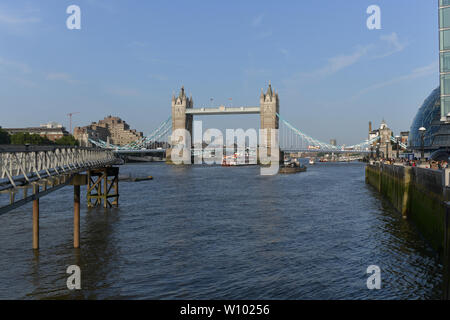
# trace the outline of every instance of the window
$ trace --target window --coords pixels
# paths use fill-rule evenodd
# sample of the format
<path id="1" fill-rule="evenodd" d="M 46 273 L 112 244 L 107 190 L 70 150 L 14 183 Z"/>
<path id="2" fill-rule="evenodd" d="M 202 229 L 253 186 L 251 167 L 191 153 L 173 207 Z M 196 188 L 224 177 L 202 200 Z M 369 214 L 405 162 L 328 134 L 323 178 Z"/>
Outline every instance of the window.
<path id="1" fill-rule="evenodd" d="M 450 95 L 450 75 L 442 75 L 441 78 L 441 94 L 444 95 Z"/>
<path id="2" fill-rule="evenodd" d="M 441 68 L 440 72 L 450 72 L 450 52 L 444 52 L 446 53 L 441 53 L 440 58 L 441 56 L 440 67 Z"/>
<path id="3" fill-rule="evenodd" d="M 443 117 L 447 116 L 450 112 L 450 97 L 443 97 L 441 103 L 442 104 L 441 111 L 442 109 L 441 116 Z"/>
<path id="4" fill-rule="evenodd" d="M 440 9 L 440 28 L 450 28 L 450 8 L 443 8 L 445 9 Z"/>
<path id="5" fill-rule="evenodd" d="M 450 30 L 446 30 L 444 31 L 440 31 L 440 50 L 450 50 Z"/>

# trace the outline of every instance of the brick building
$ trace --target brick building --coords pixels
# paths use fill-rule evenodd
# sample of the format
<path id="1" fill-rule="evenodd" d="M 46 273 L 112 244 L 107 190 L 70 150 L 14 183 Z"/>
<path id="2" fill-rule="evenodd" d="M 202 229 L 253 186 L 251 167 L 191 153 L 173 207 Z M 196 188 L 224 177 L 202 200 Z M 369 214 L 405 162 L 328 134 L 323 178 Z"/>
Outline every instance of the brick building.
<path id="1" fill-rule="evenodd" d="M 79 141 L 81 146 L 89 146 L 90 144 L 89 139 L 100 140 L 116 145 L 122 146 L 136 141 L 143 137 L 143 133 L 130 128 L 128 124 L 119 117 L 114 117 L 110 115 L 102 120 L 94 122 L 87 126 L 83 127 L 75 127 L 74 134 L 75 138 Z"/>

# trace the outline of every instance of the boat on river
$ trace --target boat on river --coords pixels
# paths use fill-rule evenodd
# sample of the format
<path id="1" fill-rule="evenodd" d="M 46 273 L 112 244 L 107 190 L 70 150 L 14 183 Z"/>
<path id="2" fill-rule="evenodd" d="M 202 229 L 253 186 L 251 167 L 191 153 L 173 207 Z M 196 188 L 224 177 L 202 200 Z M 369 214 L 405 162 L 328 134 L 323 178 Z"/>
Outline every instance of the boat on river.
<path id="1" fill-rule="evenodd" d="M 305 172 L 307 170 L 306 166 L 302 165 L 296 160 L 297 161 L 286 162 L 280 167 L 279 172 L 281 174 L 289 174 L 301 172 Z"/>
<path id="2" fill-rule="evenodd" d="M 244 159 L 240 158 L 238 153 L 236 153 L 228 156 L 224 155 L 223 157 L 221 165 L 226 167 L 235 166 L 244 166 L 255 165 L 257 164 L 257 160 L 256 156 L 251 156 L 247 154 L 245 154 Z"/>

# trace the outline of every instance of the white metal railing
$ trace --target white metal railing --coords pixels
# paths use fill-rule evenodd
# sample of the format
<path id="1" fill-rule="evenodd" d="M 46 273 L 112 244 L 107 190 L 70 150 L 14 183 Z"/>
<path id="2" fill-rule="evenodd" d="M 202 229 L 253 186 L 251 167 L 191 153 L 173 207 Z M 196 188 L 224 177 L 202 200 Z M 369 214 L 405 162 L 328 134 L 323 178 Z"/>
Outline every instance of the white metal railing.
<path id="1" fill-rule="evenodd" d="M 87 148 L 69 147 L 42 148 L 36 147 L 31 150 L 10 150 L 0 151 L 0 191 L 10 188 L 15 188 L 19 184 L 26 184 L 40 179 L 62 174 L 66 174 L 85 171 L 87 169 L 105 165 L 114 164 L 117 160 L 112 151 L 108 150 Z"/>

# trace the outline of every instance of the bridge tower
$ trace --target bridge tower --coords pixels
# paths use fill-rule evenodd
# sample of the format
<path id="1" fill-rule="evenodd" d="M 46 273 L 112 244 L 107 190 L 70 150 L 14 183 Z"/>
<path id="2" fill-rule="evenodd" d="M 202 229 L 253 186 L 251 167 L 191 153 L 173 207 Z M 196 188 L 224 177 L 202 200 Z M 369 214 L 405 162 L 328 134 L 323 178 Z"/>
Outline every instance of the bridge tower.
<path id="1" fill-rule="evenodd" d="M 279 114 L 279 97 L 277 92 L 273 92 L 272 87 L 269 80 L 269 86 L 265 95 L 262 88 L 261 90 L 260 101 L 260 118 L 261 122 L 260 127 L 262 129 L 267 129 L 267 141 L 263 142 L 262 146 L 266 145 L 268 149 L 267 148 L 267 153 L 270 157 L 271 153 L 271 135 L 272 129 L 279 129 L 279 119 L 277 113 Z M 278 136 L 275 138 L 278 139 Z"/>
<path id="2" fill-rule="evenodd" d="M 186 109 L 193 108 L 193 101 L 192 96 L 188 97 L 186 96 L 184 87 L 183 85 L 178 96 L 173 95 L 172 100 L 172 132 L 178 129 L 186 129 L 190 133 L 191 139 L 191 145 L 192 143 L 193 119 L 193 115 L 186 114 Z M 166 159 L 171 163 L 171 149 L 166 151 Z"/>

